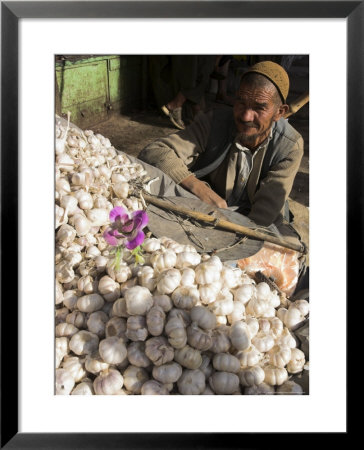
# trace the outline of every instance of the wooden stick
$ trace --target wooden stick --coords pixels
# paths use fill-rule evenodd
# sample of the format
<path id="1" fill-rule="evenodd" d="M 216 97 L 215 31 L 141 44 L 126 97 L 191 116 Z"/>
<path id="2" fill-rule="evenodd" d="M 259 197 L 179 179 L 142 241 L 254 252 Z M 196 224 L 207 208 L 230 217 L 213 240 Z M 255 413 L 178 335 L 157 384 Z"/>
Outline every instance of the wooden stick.
<path id="1" fill-rule="evenodd" d="M 310 92 L 306 91 L 289 105 L 289 110 L 284 117 L 285 118 L 287 118 L 298 111 L 300 109 L 309 101 L 309 93 Z"/>
<path id="2" fill-rule="evenodd" d="M 276 244 L 286 248 L 294 250 L 306 255 L 307 251 L 305 245 L 297 244 L 286 241 L 278 236 L 274 236 L 254 230 L 244 226 L 222 219 L 217 218 L 213 216 L 176 205 L 165 200 L 155 197 L 143 192 L 143 198 L 148 202 L 165 209 L 174 211 L 201 221 L 211 223 L 218 227 L 243 234 L 254 239 L 262 240 Z"/>

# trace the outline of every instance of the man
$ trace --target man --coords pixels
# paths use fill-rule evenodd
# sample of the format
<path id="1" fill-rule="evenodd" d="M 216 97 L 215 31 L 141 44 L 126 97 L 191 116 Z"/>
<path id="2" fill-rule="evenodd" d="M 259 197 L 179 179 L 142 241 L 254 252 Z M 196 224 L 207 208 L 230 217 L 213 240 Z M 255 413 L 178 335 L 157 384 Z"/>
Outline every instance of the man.
<path id="1" fill-rule="evenodd" d="M 263 61 L 254 65 L 243 74 L 233 110 L 218 109 L 197 115 L 194 122 L 184 130 L 160 139 L 148 145 L 139 155 L 140 159 L 158 168 L 171 177 L 173 181 L 205 202 L 220 208 L 233 207 L 259 225 L 268 226 L 273 223 L 277 225 L 282 224 L 282 218 L 289 219 L 286 201 L 289 195 L 303 155 L 303 138 L 283 117 L 289 109 L 286 100 L 289 90 L 289 78 L 285 70 L 279 65 L 271 61 Z"/>

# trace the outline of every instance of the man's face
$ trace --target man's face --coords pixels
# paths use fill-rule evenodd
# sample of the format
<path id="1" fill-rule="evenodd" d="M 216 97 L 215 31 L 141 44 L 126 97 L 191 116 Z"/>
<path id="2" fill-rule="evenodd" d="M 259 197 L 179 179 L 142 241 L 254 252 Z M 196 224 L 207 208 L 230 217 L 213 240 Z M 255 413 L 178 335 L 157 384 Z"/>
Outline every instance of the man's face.
<path id="1" fill-rule="evenodd" d="M 264 141 L 269 134 L 273 122 L 280 118 L 279 109 L 275 102 L 275 87 L 258 87 L 243 81 L 240 86 L 235 104 L 233 109 L 235 122 L 239 133 L 239 139 L 240 143 L 250 148 L 254 148 Z"/>

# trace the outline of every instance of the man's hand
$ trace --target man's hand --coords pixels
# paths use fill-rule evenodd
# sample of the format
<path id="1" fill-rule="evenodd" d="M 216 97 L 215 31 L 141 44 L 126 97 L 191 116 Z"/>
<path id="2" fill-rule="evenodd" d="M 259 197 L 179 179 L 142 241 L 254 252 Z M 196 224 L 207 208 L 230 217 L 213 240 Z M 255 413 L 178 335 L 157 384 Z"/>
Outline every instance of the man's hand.
<path id="1" fill-rule="evenodd" d="M 204 202 L 211 205 L 216 206 L 219 208 L 227 208 L 227 204 L 225 200 L 218 195 L 203 182 L 198 179 L 193 175 L 190 175 L 181 182 L 180 181 L 180 185 L 191 192 L 199 198 Z"/>

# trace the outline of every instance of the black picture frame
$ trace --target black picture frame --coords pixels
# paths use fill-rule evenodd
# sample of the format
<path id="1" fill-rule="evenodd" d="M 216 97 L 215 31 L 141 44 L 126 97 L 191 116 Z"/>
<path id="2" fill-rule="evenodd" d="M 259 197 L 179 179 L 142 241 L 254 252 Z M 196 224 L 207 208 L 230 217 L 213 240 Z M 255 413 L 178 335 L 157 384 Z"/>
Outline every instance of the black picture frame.
<path id="1" fill-rule="evenodd" d="M 1 380 L 1 448 L 12 449 L 85 449 L 119 448 L 124 449 L 150 448 L 154 449 L 207 448 L 215 449 L 238 448 L 256 448 L 262 445 L 263 440 L 283 439 L 282 435 L 246 433 L 95 433 L 18 433 L 18 353 L 18 327 L 12 320 L 11 345 L 7 339 L 9 323 L 7 317 L 18 317 L 17 299 L 18 295 L 18 273 L 8 267 L 17 267 L 19 243 L 9 239 L 8 230 L 12 229 L 12 236 L 17 235 L 18 229 L 18 59 L 19 52 L 18 21 L 23 18 L 244 18 L 347 18 L 347 203 L 346 207 L 347 223 L 347 299 L 354 281 L 360 278 L 363 268 L 362 261 L 351 263 L 356 260 L 355 255 L 363 254 L 363 183 L 364 113 L 364 1 L 175 1 L 171 2 L 145 1 L 100 1 L 88 2 L 87 9 L 84 2 L 38 1 L 3 1 L 1 5 Z M 346 433 L 337 433 L 335 440 L 337 444 L 350 435 L 348 426 Z M 314 433 L 315 444 L 320 445 L 327 436 Z M 8 286 L 12 286 L 12 302 L 5 299 L 9 294 Z M 310 432 L 301 437 L 300 445 L 310 437 Z"/>

